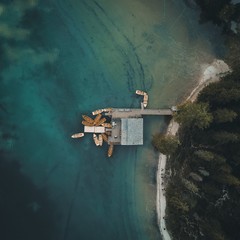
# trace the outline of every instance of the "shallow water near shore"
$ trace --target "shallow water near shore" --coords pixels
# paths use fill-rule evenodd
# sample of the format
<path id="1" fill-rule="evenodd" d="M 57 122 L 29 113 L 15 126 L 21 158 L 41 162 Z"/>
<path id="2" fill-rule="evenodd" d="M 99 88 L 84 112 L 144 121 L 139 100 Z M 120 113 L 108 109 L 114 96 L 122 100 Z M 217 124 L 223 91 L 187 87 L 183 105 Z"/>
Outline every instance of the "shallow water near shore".
<path id="1" fill-rule="evenodd" d="M 6 62 L 0 66 L 2 86 L 1 99 L 1 152 L 3 161 L 15 160 L 20 163 L 20 171 L 46 197 L 46 201 L 40 200 L 38 195 L 31 194 L 31 198 L 22 204 L 36 218 L 52 206 L 49 214 L 54 219 L 51 234 L 44 239 L 66 240 L 85 239 L 89 240 L 160 239 L 155 210 L 156 200 L 155 174 L 158 156 L 151 146 L 151 138 L 154 133 L 164 129 L 167 119 L 160 117 L 144 117 L 144 146 L 132 147 L 116 146 L 112 158 L 107 158 L 107 146 L 95 148 L 91 135 L 86 135 L 83 139 L 74 140 L 69 137 L 74 133 L 82 131 L 81 114 L 89 115 L 93 110 L 106 107 L 140 107 L 140 98 L 135 95 L 136 88 L 149 92 L 149 108 L 168 107 L 180 102 L 191 90 L 199 77 L 201 64 L 211 62 L 220 52 L 222 45 L 218 30 L 209 25 L 200 26 L 197 21 L 198 11 L 190 8 L 182 1 L 132 0 L 113 1 L 107 0 L 92 1 L 76 0 L 49 0 L 30 5 L 13 3 L 8 6 L 3 4 L 2 21 L 11 29 L 15 26 L 25 30 L 14 37 L 3 35 L 1 49 Z M 34 228 L 27 233 L 26 239 L 30 239 L 28 235 L 37 237 L 38 233 Z M 39 231 L 44 231 L 40 226 Z M 1 37 L 4 31 L 0 31 Z"/>

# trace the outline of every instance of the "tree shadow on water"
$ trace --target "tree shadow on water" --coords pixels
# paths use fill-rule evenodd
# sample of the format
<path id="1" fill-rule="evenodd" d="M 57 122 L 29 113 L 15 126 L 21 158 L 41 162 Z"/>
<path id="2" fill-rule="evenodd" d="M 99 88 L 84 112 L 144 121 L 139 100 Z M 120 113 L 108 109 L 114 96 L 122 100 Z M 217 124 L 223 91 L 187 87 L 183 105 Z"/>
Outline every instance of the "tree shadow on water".
<path id="1" fill-rule="evenodd" d="M 55 239 L 54 234 L 56 233 L 55 222 L 55 212 L 53 204 L 47 197 L 46 192 L 37 188 L 31 181 L 20 172 L 20 165 L 15 161 L 6 161 L 1 153 L 0 164 L 0 239 L 5 240 L 44 240 Z"/>

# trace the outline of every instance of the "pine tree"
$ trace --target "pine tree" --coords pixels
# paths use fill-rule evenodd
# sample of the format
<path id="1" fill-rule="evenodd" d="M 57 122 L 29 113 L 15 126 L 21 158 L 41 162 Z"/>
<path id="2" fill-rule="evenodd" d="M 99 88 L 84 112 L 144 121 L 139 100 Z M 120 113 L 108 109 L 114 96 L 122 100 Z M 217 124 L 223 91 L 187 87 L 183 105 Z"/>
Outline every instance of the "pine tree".
<path id="1" fill-rule="evenodd" d="M 204 103 L 194 103 L 188 102 L 178 107 L 178 111 L 174 116 L 174 118 L 178 123 L 184 127 L 196 127 L 200 129 L 203 129 L 208 127 L 212 121 L 213 119 L 212 115 L 208 111 L 208 104 Z"/>
<path id="2" fill-rule="evenodd" d="M 177 137 L 176 136 L 160 134 L 155 134 L 153 137 L 152 142 L 153 146 L 159 151 L 164 154 L 167 155 L 174 153 L 180 144 L 180 143 Z"/>
<path id="3" fill-rule="evenodd" d="M 225 108 L 221 109 L 217 109 L 213 114 L 214 118 L 214 120 L 219 123 L 231 122 L 237 117 L 237 113 L 232 110 Z"/>

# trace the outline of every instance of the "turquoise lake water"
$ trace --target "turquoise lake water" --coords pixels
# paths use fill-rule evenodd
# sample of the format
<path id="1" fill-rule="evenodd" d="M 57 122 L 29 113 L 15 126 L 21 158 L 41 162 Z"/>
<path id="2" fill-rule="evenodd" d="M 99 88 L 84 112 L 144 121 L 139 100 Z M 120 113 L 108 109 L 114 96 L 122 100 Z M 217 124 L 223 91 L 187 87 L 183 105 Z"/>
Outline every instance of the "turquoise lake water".
<path id="1" fill-rule="evenodd" d="M 2 226 L 6 224 L 3 240 L 21 239 L 88 240 L 133 240 L 161 239 L 156 222 L 156 190 L 155 177 L 158 155 L 151 146 L 151 137 L 155 133 L 163 130 L 166 125 L 166 119 L 162 117 L 144 117 L 144 146 L 132 147 L 116 146 L 112 158 L 107 158 L 107 146 L 96 148 L 90 134 L 79 140 L 69 138 L 73 133 L 82 131 L 81 114 L 89 115 L 95 109 L 109 107 L 140 107 L 140 99 L 135 94 L 136 88 L 149 92 L 149 108 L 170 107 L 181 101 L 191 90 L 199 77 L 202 63 L 210 63 L 215 57 L 223 54 L 220 50 L 222 46 L 220 34 L 216 28 L 210 25 L 198 25 L 198 11 L 193 4 L 186 5 L 184 1 L 142 0 L 84 0 L 52 0 L 44 1 L 4 1 L 0 4 L 1 78 L 0 115 L 1 127 L 1 158 L 4 163 L 0 166 L 3 173 L 1 180 L 6 182 L 6 192 L 13 190 L 4 198 L 0 198 L 1 207 L 9 209 L 1 219 Z M 7 176 L 11 176 L 11 183 L 7 184 Z"/>

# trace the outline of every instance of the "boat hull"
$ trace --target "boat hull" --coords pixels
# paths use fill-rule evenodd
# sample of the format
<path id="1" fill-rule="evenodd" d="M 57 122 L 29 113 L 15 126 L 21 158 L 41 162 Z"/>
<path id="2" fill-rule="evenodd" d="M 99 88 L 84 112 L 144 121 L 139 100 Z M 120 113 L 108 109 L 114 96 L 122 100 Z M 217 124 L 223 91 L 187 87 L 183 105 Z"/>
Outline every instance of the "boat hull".
<path id="1" fill-rule="evenodd" d="M 93 123 L 89 123 L 89 122 L 83 120 L 82 123 L 84 126 L 94 126 L 94 124 Z"/>
<path id="2" fill-rule="evenodd" d="M 106 134 L 102 133 L 101 136 L 102 134 L 103 141 L 108 142 L 108 136 Z"/>
<path id="3" fill-rule="evenodd" d="M 98 126 L 104 124 L 104 123 L 106 120 L 106 118 L 103 118 L 99 120 L 95 125 Z"/>
<path id="4" fill-rule="evenodd" d="M 113 153 L 113 151 L 114 145 L 112 144 L 110 144 L 108 150 L 108 157 L 111 157 Z"/>
<path id="5" fill-rule="evenodd" d="M 102 123 L 101 126 L 108 128 L 112 128 L 112 127 L 111 123 Z"/>
<path id="6" fill-rule="evenodd" d="M 143 96 L 143 95 L 147 94 L 145 92 L 140 90 L 136 90 L 136 94 L 139 95 Z"/>
<path id="7" fill-rule="evenodd" d="M 95 121 L 93 119 L 88 116 L 84 115 L 82 115 L 82 117 L 86 122 L 93 123 Z"/>
<path id="8" fill-rule="evenodd" d="M 77 133 L 75 134 L 74 134 L 70 137 L 75 138 L 80 138 L 84 136 L 84 133 Z"/>
<path id="9" fill-rule="evenodd" d="M 96 146 L 99 146 L 99 142 L 98 138 L 96 134 L 93 134 L 93 139 Z"/>
<path id="10" fill-rule="evenodd" d="M 103 138 L 101 134 L 100 134 L 98 139 L 99 141 L 99 146 L 102 146 L 103 144 Z"/>

